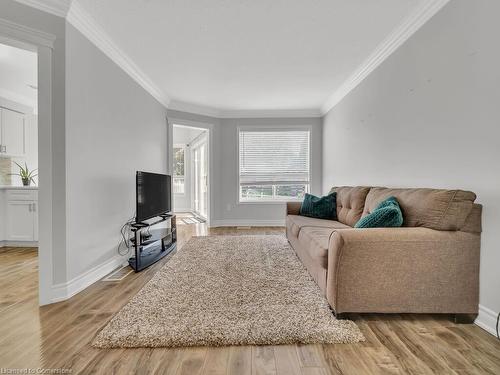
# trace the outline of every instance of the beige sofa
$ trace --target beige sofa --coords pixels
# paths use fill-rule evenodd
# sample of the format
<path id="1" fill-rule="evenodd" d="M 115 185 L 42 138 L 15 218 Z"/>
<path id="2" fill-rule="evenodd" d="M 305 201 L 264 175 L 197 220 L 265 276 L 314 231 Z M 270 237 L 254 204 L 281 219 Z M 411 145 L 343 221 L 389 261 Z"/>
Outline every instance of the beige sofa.
<path id="1" fill-rule="evenodd" d="M 481 218 L 482 206 L 474 203 L 476 195 L 469 191 L 429 189 L 394 189 L 379 187 L 336 187 L 338 221 L 323 220 L 299 216 L 300 202 L 287 203 L 286 234 L 291 245 L 322 291 L 336 314 L 349 312 L 398 313 L 445 313 L 456 314 L 457 320 L 469 321 L 477 315 L 478 309 Z M 390 196 L 397 198 L 403 212 L 404 223 L 402 228 L 354 229 L 354 225 L 363 215 L 367 215 L 383 200 Z"/>

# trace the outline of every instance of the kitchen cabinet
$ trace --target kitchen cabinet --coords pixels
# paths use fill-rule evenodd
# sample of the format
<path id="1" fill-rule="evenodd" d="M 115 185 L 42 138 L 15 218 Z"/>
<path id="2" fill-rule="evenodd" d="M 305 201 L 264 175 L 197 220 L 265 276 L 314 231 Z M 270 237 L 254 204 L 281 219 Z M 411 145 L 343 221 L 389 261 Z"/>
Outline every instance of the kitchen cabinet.
<path id="1" fill-rule="evenodd" d="M 5 201 L 4 232 L 4 240 L 9 243 L 24 242 L 34 242 L 38 241 L 38 194 L 37 190 L 31 189 L 5 189 Z"/>
<path id="2" fill-rule="evenodd" d="M 26 152 L 25 148 L 26 144 L 26 132 L 25 115 L 21 113 L 0 107 L 0 156 L 23 156 Z"/>

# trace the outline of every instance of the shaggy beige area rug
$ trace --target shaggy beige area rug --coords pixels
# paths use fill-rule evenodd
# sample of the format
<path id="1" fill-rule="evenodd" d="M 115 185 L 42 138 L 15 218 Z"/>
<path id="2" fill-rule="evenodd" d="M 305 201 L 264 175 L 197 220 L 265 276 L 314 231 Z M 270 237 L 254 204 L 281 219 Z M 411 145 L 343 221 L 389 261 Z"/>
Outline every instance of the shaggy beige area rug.
<path id="1" fill-rule="evenodd" d="M 115 315 L 93 341 L 93 346 L 101 348 L 132 347 L 163 347 L 284 344 L 299 343 L 352 343 L 365 340 L 362 334 L 353 321 L 336 319 L 319 289 L 291 248 L 284 236 L 273 235 L 269 236 L 224 236 L 194 237 L 172 257 L 162 269 L 158 271 L 136 296 Z"/>

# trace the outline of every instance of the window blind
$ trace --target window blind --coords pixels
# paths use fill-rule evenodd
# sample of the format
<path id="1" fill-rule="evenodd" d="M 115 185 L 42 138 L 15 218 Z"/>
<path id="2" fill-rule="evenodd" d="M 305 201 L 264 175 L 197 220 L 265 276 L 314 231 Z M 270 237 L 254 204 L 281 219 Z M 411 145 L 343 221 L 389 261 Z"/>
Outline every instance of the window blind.
<path id="1" fill-rule="evenodd" d="M 239 166 L 240 186 L 251 185 L 274 185 L 297 184 L 309 184 L 310 177 L 309 164 L 309 131 L 297 130 L 287 130 L 265 131 L 239 130 Z"/>

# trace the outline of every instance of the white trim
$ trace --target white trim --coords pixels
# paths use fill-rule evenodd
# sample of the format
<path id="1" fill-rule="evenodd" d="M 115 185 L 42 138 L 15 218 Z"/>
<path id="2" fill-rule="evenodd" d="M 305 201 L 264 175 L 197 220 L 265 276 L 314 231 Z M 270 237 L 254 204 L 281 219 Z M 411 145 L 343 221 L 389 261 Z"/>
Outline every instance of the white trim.
<path id="1" fill-rule="evenodd" d="M 192 209 L 190 208 L 174 208 L 173 213 L 176 214 L 188 213 L 192 213 Z"/>
<path id="2" fill-rule="evenodd" d="M 221 113 L 220 118 L 318 118 L 323 116 L 320 110 L 314 108 L 312 109 L 299 109 L 257 110 L 222 110 Z"/>
<path id="3" fill-rule="evenodd" d="M 219 109 L 177 100 L 171 100 L 117 45 L 104 30 L 78 2 L 69 0 L 15 0 L 21 3 L 63 17 L 67 15 L 67 20 L 136 81 L 141 86 L 161 103 L 170 109 L 217 118 L 281 118 L 322 117 L 327 113 L 358 85 L 443 7 L 451 0 L 426 0 L 400 24 L 389 35 L 327 100 L 320 108 L 263 110 L 241 110 Z"/>
<path id="4" fill-rule="evenodd" d="M 51 303 L 67 300 L 101 279 L 123 265 L 123 257 L 115 256 L 106 262 L 95 267 L 74 278 L 68 282 L 57 284 L 52 287 L 52 296 Z"/>
<path id="5" fill-rule="evenodd" d="M 169 104 L 169 98 L 135 63 L 111 38 L 86 10 L 76 1 L 74 1 L 67 16 L 67 21 L 72 25 L 94 44 L 98 48 L 105 54 L 117 65 L 123 70 L 134 80 L 157 100 L 167 108 Z"/>
<path id="6" fill-rule="evenodd" d="M 496 336 L 496 322 L 498 313 L 482 305 L 479 305 L 479 313 L 474 323 L 492 335 Z"/>
<path id="7" fill-rule="evenodd" d="M 451 0 L 426 0 L 395 29 L 391 33 L 370 55 L 353 73 L 327 100 L 321 109 L 322 114 L 325 115 L 382 63 L 397 49 L 442 8 Z"/>
<path id="8" fill-rule="evenodd" d="M 27 6 L 29 6 L 48 13 L 64 18 L 67 14 L 70 8 L 71 2 L 73 0 L 15 0 L 15 1 Z"/>
<path id="9" fill-rule="evenodd" d="M 56 37 L 54 35 L 18 24 L 12 22 L 6 19 L 0 18 L 0 41 L 2 42 L 6 41 L 8 45 L 10 41 L 22 42 L 30 44 L 25 46 L 20 46 L 20 48 L 24 48 L 30 50 L 37 50 L 32 46 L 41 46 L 53 48 Z"/>
<path id="10" fill-rule="evenodd" d="M 258 110 L 236 110 L 218 109 L 195 104 L 180 101 L 172 99 L 169 105 L 169 109 L 211 117 L 218 118 L 268 118 L 312 118 L 321 117 L 323 113 L 318 109 L 306 109 Z"/>
<path id="11" fill-rule="evenodd" d="M 26 106 L 30 107 L 32 112 L 37 108 L 37 104 L 35 100 L 23 95 L 1 88 L 0 89 L 0 97 L 17 103 Z"/>
<path id="12" fill-rule="evenodd" d="M 2 240 L 4 241 L 0 241 L 0 248 L 3 247 L 38 247 L 38 241 L 14 241 Z"/>
<path id="13" fill-rule="evenodd" d="M 54 233 L 52 224 L 54 215 L 53 184 L 55 178 L 52 172 L 53 156 L 52 136 L 54 127 L 53 120 L 53 46 L 56 39 L 54 35 L 11 22 L 0 18 L 0 40 L 11 45 L 37 52 L 38 60 L 38 86 L 39 90 L 38 101 L 38 134 L 39 168 L 40 179 L 38 192 L 39 196 L 39 247 L 38 251 L 39 285 L 39 305 L 50 303 L 52 293 L 54 269 L 53 259 L 54 249 Z"/>
<path id="14" fill-rule="evenodd" d="M 184 102 L 172 99 L 169 104 L 168 109 L 178 111 L 196 114 L 205 116 L 218 118 L 220 114 L 220 111 L 216 109 L 199 105 Z"/>
<path id="15" fill-rule="evenodd" d="M 210 227 L 262 227 L 272 226 L 283 227 L 285 226 L 285 219 L 272 220 L 246 219 L 224 219 L 222 220 L 215 220 L 211 223 Z"/>

